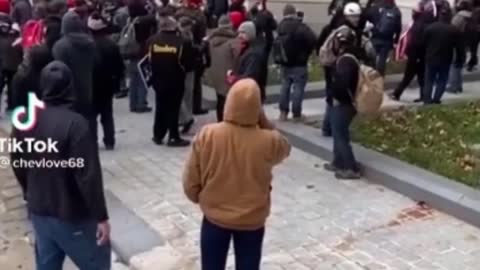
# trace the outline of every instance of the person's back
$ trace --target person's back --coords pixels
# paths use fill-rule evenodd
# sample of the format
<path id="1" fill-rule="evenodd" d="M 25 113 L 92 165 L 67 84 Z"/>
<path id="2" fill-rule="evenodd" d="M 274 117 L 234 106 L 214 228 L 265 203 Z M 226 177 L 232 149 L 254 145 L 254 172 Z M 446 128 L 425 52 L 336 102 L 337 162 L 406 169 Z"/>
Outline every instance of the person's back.
<path id="1" fill-rule="evenodd" d="M 286 36 L 286 46 L 285 50 L 288 57 L 289 63 L 284 64 L 287 66 L 306 66 L 309 58 L 315 46 L 316 38 L 315 33 L 295 15 L 290 16 L 286 16 L 280 23 L 278 27 L 278 36 Z"/>
<path id="2" fill-rule="evenodd" d="M 35 252 L 38 270 L 61 269 L 66 255 L 72 258 L 80 269 L 110 269 L 110 256 L 108 215 L 104 196 L 101 170 L 96 143 L 92 139 L 87 120 L 72 110 L 73 98 L 72 74 L 66 65 L 58 61 L 54 61 L 44 68 L 41 75 L 40 83 L 43 93 L 44 109 L 38 110 L 36 124 L 32 129 L 25 131 L 14 129 L 12 135 L 18 142 L 30 137 L 36 141 L 51 142 L 52 147 L 46 151 L 20 152 L 12 153 L 12 162 L 41 165 L 32 166 L 20 165 L 14 168 L 14 172 L 24 192 L 35 233 L 36 241 Z M 73 227 L 82 233 L 82 242 L 71 239 Z M 58 164 L 54 168 L 50 163 Z"/>
<path id="3" fill-rule="evenodd" d="M 450 65 L 452 62 L 454 51 L 458 45 L 461 40 L 461 35 L 459 31 L 452 25 L 445 21 L 440 20 L 432 24 L 427 27 L 424 34 L 424 38 L 426 53 L 426 62 L 432 64 L 443 64 Z"/>
<path id="4" fill-rule="evenodd" d="M 70 11 L 62 18 L 62 31 L 63 37 L 53 46 L 53 55 L 55 59 L 63 62 L 72 70 L 75 89 L 75 102 L 74 107 L 76 111 L 84 115 L 90 114 L 92 104 L 93 70 L 96 54 L 95 44 L 92 37 L 87 31 L 87 26 L 75 11 Z"/>
<path id="5" fill-rule="evenodd" d="M 190 200 L 199 203 L 202 210 L 209 221 L 225 228 L 254 230 L 263 227 L 270 210 L 270 196 L 273 167 L 278 164 L 289 155 L 290 147 L 287 140 L 276 131 L 260 128 L 263 119 L 258 118 L 262 114 L 259 87 L 252 79 L 245 79 L 236 83 L 230 90 L 226 102 L 223 122 L 205 126 L 197 136 L 193 146 L 193 151 L 187 164 L 184 179 L 184 185 L 185 191 Z"/>
<path id="6" fill-rule="evenodd" d="M 233 43 L 237 35 L 237 33 L 233 30 L 231 26 L 224 26 L 213 30 L 209 37 L 209 43 L 212 63 L 210 67 L 207 71 L 206 76 L 212 84 L 217 93 L 225 96 L 228 90 L 228 85 L 225 80 L 226 75 L 228 71 L 233 69 L 235 64 L 235 57 L 233 49 Z"/>
<path id="7" fill-rule="evenodd" d="M 388 0 L 378 6 L 372 7 L 367 13 L 368 20 L 371 20 L 374 25 L 372 32 L 372 41 L 377 44 L 381 43 L 390 46 L 397 43 L 401 33 L 402 27 L 402 20 L 401 13 L 399 9 L 393 1 Z"/>

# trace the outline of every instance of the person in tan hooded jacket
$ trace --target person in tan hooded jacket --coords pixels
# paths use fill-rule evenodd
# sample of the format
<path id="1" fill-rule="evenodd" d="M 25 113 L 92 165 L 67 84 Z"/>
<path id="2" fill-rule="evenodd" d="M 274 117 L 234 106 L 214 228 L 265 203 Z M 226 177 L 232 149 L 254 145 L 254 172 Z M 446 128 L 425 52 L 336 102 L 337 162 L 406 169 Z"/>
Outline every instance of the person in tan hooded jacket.
<path id="1" fill-rule="evenodd" d="M 204 216 L 201 232 L 202 270 L 224 269 L 231 238 L 233 238 L 236 256 L 236 270 L 254 270 L 259 269 L 265 222 L 269 214 L 271 201 L 270 197 L 273 167 L 285 159 L 290 154 L 290 144 L 273 126 L 267 119 L 261 107 L 260 89 L 256 82 L 251 79 L 242 79 L 233 85 L 227 96 L 223 122 L 207 125 L 197 135 L 185 168 L 183 185 L 186 196 L 193 202 L 199 204 Z"/>

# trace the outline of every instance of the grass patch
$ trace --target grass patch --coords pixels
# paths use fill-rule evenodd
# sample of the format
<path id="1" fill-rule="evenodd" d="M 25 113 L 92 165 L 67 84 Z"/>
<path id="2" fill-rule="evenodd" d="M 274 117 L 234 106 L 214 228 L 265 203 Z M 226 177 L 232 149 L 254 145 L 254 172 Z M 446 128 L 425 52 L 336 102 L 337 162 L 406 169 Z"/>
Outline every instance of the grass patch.
<path id="1" fill-rule="evenodd" d="M 479 187 L 480 177 L 480 159 L 474 155 L 470 148 L 471 144 L 480 144 L 480 101 L 474 102 L 440 106 L 431 106 L 387 112 L 370 119 L 359 117 L 354 121 L 352 128 L 353 140 L 367 147 L 392 156 L 473 187 Z"/>

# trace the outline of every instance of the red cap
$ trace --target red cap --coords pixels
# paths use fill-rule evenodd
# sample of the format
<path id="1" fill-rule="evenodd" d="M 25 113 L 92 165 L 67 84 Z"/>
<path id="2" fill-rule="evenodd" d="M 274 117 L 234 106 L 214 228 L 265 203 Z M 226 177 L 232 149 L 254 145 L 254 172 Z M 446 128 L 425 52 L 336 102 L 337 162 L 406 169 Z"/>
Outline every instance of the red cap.
<path id="1" fill-rule="evenodd" d="M 246 17 L 244 13 L 238 11 L 234 11 L 234 12 L 229 13 L 229 17 L 232 25 L 234 29 L 238 29 L 239 26 L 245 21 Z"/>

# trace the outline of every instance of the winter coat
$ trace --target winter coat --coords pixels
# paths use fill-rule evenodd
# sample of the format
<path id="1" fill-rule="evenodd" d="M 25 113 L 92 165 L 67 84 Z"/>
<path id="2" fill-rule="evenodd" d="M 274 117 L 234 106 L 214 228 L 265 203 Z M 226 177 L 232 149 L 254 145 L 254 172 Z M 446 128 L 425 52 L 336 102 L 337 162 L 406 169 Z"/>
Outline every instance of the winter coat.
<path id="1" fill-rule="evenodd" d="M 71 161 L 79 167 L 71 169 L 72 165 L 46 169 L 42 168 L 23 168 L 17 167 L 13 169 L 16 177 L 25 194 L 29 212 L 36 215 L 51 217 L 70 222 L 82 222 L 89 221 L 100 222 L 108 220 L 108 217 L 103 188 L 101 168 L 96 143 L 92 139 L 88 121 L 79 114 L 72 110 L 74 96 L 73 87 L 74 87 L 72 74 L 66 65 L 58 61 L 54 61 L 43 70 L 40 79 L 40 85 L 43 93 L 42 100 L 46 103 L 46 108 L 37 112 L 37 121 L 33 129 L 26 131 L 13 130 L 12 136 L 18 140 L 26 138 L 34 138 L 44 141 L 46 137 L 56 143 L 56 151 L 45 153 L 32 152 L 28 153 L 12 153 L 12 161 L 21 159 L 40 163 L 44 160 L 61 162 L 60 164 Z"/>
<path id="2" fill-rule="evenodd" d="M 253 21 L 256 27 L 257 38 L 264 40 L 265 44 L 265 51 L 266 55 L 270 55 L 271 50 L 274 38 L 274 33 L 277 29 L 277 23 L 273 15 L 270 11 L 265 9 L 261 10 L 256 10 L 259 8 L 253 7 L 249 14 L 249 19 Z"/>
<path id="3" fill-rule="evenodd" d="M 120 83 L 124 76 L 125 68 L 123 59 L 122 59 L 118 45 L 109 38 L 107 34 L 99 34 L 94 37 L 98 54 L 94 67 L 93 84 L 93 102 L 95 107 L 103 106 L 111 102 L 114 94 L 120 90 Z"/>
<path id="4" fill-rule="evenodd" d="M 144 57 L 147 51 L 147 42 L 150 37 L 157 31 L 157 21 L 154 15 L 150 15 L 146 9 L 143 1 L 135 0 L 128 5 L 128 12 L 132 23 L 136 19 L 134 26 L 135 30 L 136 39 L 141 48 L 140 54 L 136 57 L 138 60 Z"/>
<path id="5" fill-rule="evenodd" d="M 350 105 L 354 102 L 352 99 L 356 94 L 357 87 L 359 78 L 359 64 L 357 60 L 350 56 L 343 55 L 338 58 L 333 74 L 333 78 L 332 89 L 330 92 L 332 96 L 332 99 L 342 104 Z M 331 100 L 329 97 L 327 100 Z"/>
<path id="6" fill-rule="evenodd" d="M 17 23 L 21 26 L 23 26 L 28 20 L 32 19 L 33 14 L 32 7 L 29 1 L 30 0 L 13 0 L 13 6 L 11 12 L 11 17 L 13 22 Z"/>
<path id="7" fill-rule="evenodd" d="M 286 53 L 288 57 L 289 63 L 285 64 L 285 66 L 292 67 L 307 66 L 308 61 L 311 54 L 315 47 L 316 38 L 315 34 L 311 28 L 302 22 L 296 17 L 285 17 L 280 23 L 278 27 L 278 36 L 287 36 L 287 42 Z"/>
<path id="8" fill-rule="evenodd" d="M 13 44 L 17 38 L 17 34 L 13 35 L 9 35 L 7 39 L 6 40 L 7 46 L 5 51 L 1 51 L 0 54 L 3 54 L 3 58 L 2 56 L 3 61 L 2 66 L 3 70 L 14 72 L 18 69 L 18 66 L 22 63 L 23 59 L 23 50 L 19 43 L 18 45 L 13 46 Z"/>
<path id="9" fill-rule="evenodd" d="M 453 57 L 455 52 L 456 59 L 454 64 L 459 67 L 462 66 L 465 60 L 465 51 L 461 32 L 452 25 L 446 22 L 438 21 L 428 26 L 425 31 L 423 39 L 425 46 L 425 60 L 427 64 L 438 65 L 451 65 L 453 61 Z"/>
<path id="10" fill-rule="evenodd" d="M 259 89 L 255 82 L 247 79 L 237 82 L 230 91 L 226 99 L 223 122 L 206 125 L 197 135 L 186 163 L 183 178 L 183 187 L 186 195 L 193 203 L 198 203 L 207 220 L 224 228 L 242 230 L 255 230 L 263 227 L 270 212 L 271 202 L 272 169 L 289 156 L 290 146 L 287 140 L 278 131 L 261 129 L 257 126 L 261 110 L 261 102 Z"/>
<path id="11" fill-rule="evenodd" d="M 228 11 L 229 6 L 229 1 L 227 0 L 208 0 L 207 3 L 207 9 L 209 13 L 209 14 L 214 15 L 218 17 L 227 13 Z"/>
<path id="12" fill-rule="evenodd" d="M 23 106 L 27 106 L 28 100 L 28 92 L 34 92 L 40 99 L 42 96 L 42 92 L 40 86 L 40 75 L 43 68 L 53 61 L 51 53 L 47 46 L 43 45 L 34 47 L 29 52 L 27 61 L 25 61 L 19 66 L 18 70 L 14 76 L 12 82 L 13 107 Z"/>
<path id="13" fill-rule="evenodd" d="M 265 42 L 261 39 L 257 39 L 251 43 L 246 45 L 246 48 L 243 48 L 239 58 L 237 66 L 234 69 L 233 73 L 237 80 L 245 78 L 250 78 L 256 81 L 262 91 L 264 91 L 266 87 L 267 79 L 267 75 L 265 71 L 268 67 L 267 66 L 267 60 L 265 54 Z"/>
<path id="14" fill-rule="evenodd" d="M 178 22 L 181 18 L 186 17 L 194 22 L 192 27 L 193 39 L 194 43 L 198 45 L 201 44 L 202 40 L 206 35 L 207 29 L 207 20 L 205 15 L 200 9 L 188 7 L 182 7 L 175 13 L 175 17 Z"/>
<path id="15" fill-rule="evenodd" d="M 92 37 L 87 31 L 87 27 L 75 11 L 70 11 L 62 18 L 62 33 L 65 35 L 53 46 L 53 55 L 55 59 L 64 62 L 72 72 L 73 76 L 75 97 L 74 108 L 76 111 L 88 117 L 92 112 L 93 73 L 96 55 L 96 50 L 94 41 Z"/>
<path id="16" fill-rule="evenodd" d="M 206 78 L 219 95 L 226 96 L 229 86 L 226 80 L 227 71 L 234 69 L 235 63 L 235 55 L 233 45 L 236 39 L 237 33 L 228 27 L 216 28 L 209 36 L 209 41 L 211 57 L 211 66 L 206 72 Z"/>
<path id="17" fill-rule="evenodd" d="M 374 26 L 372 30 L 372 42 L 375 44 L 393 47 L 393 44 L 397 44 L 401 34 L 402 28 L 402 18 L 401 13 L 398 7 L 393 3 L 381 3 L 383 4 L 376 5 L 370 8 L 366 12 L 366 19 L 371 22 Z M 395 14 L 396 18 L 395 24 L 392 34 L 387 36 L 385 34 L 378 32 L 378 26 L 381 22 L 384 10 L 387 10 L 392 13 Z"/>

